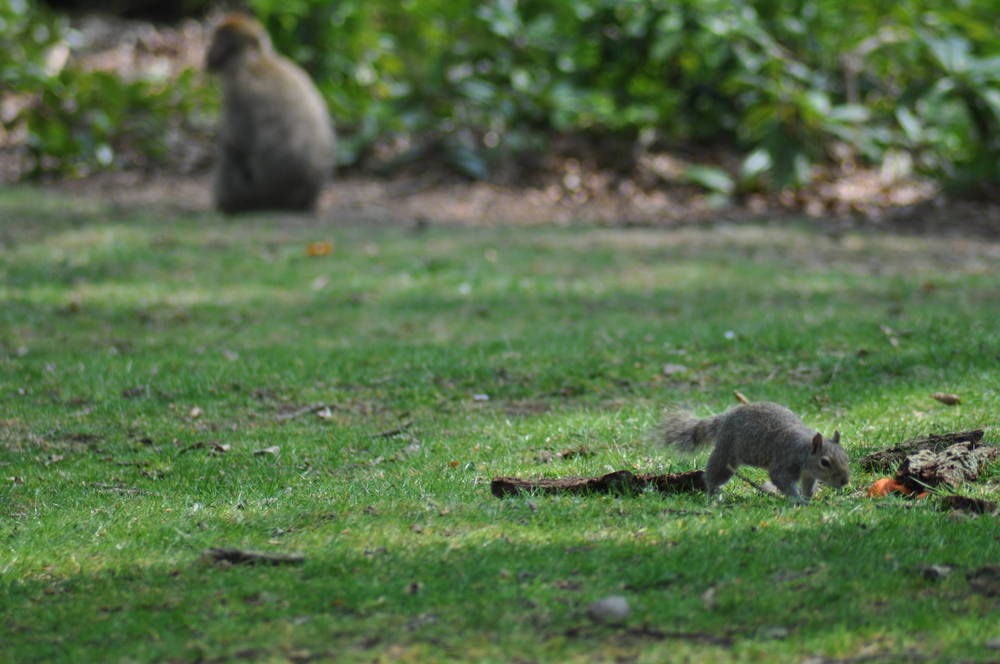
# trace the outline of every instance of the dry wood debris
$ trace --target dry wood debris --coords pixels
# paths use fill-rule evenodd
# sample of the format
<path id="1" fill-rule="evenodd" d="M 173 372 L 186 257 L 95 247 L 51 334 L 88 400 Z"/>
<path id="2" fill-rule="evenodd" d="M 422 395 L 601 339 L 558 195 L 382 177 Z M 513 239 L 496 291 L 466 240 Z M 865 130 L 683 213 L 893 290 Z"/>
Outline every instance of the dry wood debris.
<path id="1" fill-rule="evenodd" d="M 862 458 L 859 463 L 862 468 L 871 471 L 888 470 L 900 463 L 908 456 L 922 450 L 940 451 L 957 443 L 967 442 L 978 443 L 982 438 L 984 433 L 982 429 L 968 431 L 942 434 L 931 434 L 925 437 L 902 442 L 890 448 L 869 454 Z"/>
<path id="2" fill-rule="evenodd" d="M 597 477 L 551 478 L 528 479 L 509 477 L 497 477 L 491 481 L 491 490 L 494 496 L 501 498 L 522 493 L 541 493 L 545 494 L 564 493 L 636 493 L 649 488 L 665 493 L 681 493 L 704 491 L 703 471 L 699 470 L 668 474 L 636 474 L 626 470 L 620 470 Z"/>

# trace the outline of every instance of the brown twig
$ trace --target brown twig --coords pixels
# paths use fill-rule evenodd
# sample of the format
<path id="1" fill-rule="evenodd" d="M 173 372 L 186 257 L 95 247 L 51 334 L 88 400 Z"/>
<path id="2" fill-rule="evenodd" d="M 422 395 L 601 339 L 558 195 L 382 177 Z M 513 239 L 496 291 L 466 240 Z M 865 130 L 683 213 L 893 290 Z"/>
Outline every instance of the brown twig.
<path id="1" fill-rule="evenodd" d="M 390 438 L 406 432 L 413 425 L 413 421 L 406 421 L 398 427 L 371 435 L 372 438 Z"/>
<path id="2" fill-rule="evenodd" d="M 778 495 L 776 492 L 767 490 L 764 486 L 757 483 L 739 472 L 729 464 L 727 468 L 732 472 L 734 476 L 750 485 L 752 487 L 756 489 L 764 495 L 772 497 Z"/>
<path id="3" fill-rule="evenodd" d="M 336 405 L 325 403 L 314 403 L 314 404 L 300 408 L 294 411 L 278 414 L 275 419 L 280 422 L 286 421 L 305 415 L 317 412 L 326 408 L 332 408 Z"/>
<path id="4" fill-rule="evenodd" d="M 102 492 L 110 492 L 128 495 L 144 495 L 142 496 L 156 495 L 154 493 L 133 487 L 109 484 L 101 482 L 92 482 L 88 485 Z"/>

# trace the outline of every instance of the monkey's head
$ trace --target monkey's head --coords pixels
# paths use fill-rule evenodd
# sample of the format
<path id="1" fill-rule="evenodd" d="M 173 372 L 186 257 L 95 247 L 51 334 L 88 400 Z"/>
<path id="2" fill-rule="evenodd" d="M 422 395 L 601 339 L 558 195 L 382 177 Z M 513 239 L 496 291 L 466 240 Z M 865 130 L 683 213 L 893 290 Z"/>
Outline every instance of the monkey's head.
<path id="1" fill-rule="evenodd" d="M 270 39 L 265 29 L 257 20 L 242 14 L 234 14 L 226 17 L 215 28 L 211 44 L 206 56 L 206 69 L 211 72 L 222 72 L 233 63 L 247 57 L 258 57 L 272 50 Z"/>

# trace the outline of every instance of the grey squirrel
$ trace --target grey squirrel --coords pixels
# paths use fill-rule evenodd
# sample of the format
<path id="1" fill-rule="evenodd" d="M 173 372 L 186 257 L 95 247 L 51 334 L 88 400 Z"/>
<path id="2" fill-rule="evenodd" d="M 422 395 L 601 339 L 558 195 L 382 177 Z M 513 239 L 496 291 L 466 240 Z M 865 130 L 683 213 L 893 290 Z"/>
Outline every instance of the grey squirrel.
<path id="1" fill-rule="evenodd" d="M 675 409 L 666 411 L 655 433 L 659 443 L 689 452 L 706 445 L 714 445 L 704 475 L 707 493 L 714 495 L 730 479 L 739 465 L 749 465 L 768 469 L 771 482 L 793 502 L 804 503 L 811 497 L 817 480 L 834 487 L 845 486 L 849 480 L 849 459 L 840 444 L 840 432 L 836 431 L 831 439 L 825 440 L 821 434 L 808 427 L 788 408 L 772 402 L 757 402 L 737 406 L 719 415 L 700 419 L 685 411 Z M 798 480 L 801 484 L 801 495 L 795 485 Z"/>

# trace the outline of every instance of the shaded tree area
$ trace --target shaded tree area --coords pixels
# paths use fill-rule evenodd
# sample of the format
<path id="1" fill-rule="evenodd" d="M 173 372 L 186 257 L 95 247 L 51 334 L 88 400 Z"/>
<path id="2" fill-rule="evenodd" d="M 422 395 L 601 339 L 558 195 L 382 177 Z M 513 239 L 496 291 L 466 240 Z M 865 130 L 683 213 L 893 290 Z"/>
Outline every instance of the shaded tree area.
<path id="1" fill-rule="evenodd" d="M 213 4 L 202 0 L 171 0 L 166 2 L 158 0 L 100 0 L 96 2 L 85 0 L 45 0 L 45 5 L 56 10 L 76 12 L 99 12 L 129 18 L 162 21 L 176 21 L 184 18 L 202 16 Z"/>
<path id="2" fill-rule="evenodd" d="M 848 10 L 832 0 L 698 0 L 682 3 L 653 0 L 578 0 L 562 3 L 527 0 L 353 0 L 287 3 L 253 0 L 245 4 L 267 25 L 278 48 L 309 69 L 326 98 L 340 135 L 340 167 L 390 174 L 430 160 L 474 180 L 522 182 L 541 171 L 564 168 L 557 156 L 616 174 L 641 175 L 640 186 L 687 185 L 723 202 L 796 191 L 865 168 L 885 182 L 916 176 L 961 196 L 992 197 L 1000 180 L 1000 22 L 993 0 L 872 2 Z M 188 16 L 187 22 L 118 31 L 133 44 L 128 71 L 90 57 L 98 40 L 73 2 L 0 2 L 0 83 L 4 87 L 2 152 L 24 157 L 5 179 L 119 168 L 203 168 L 210 157 L 196 146 L 209 136 L 217 105 L 214 85 L 197 70 L 209 15 L 205 3 L 105 2 L 114 13 L 158 19 Z"/>

